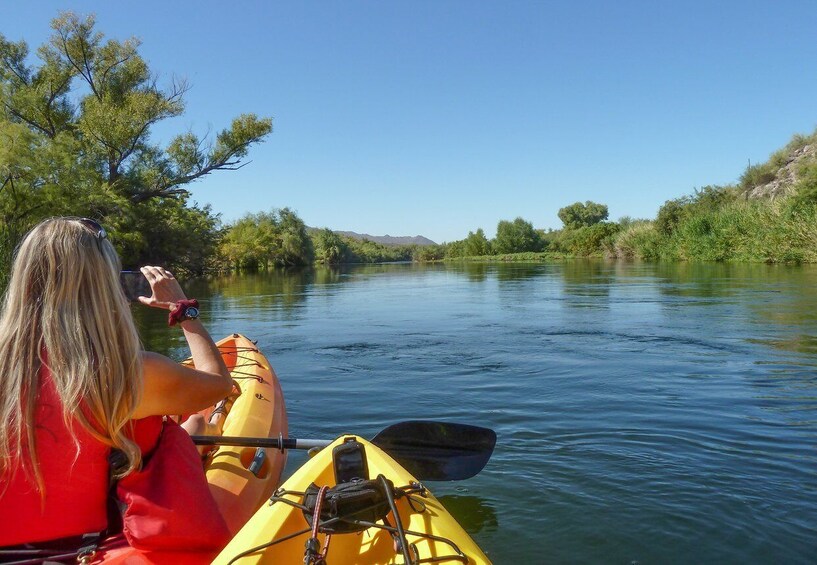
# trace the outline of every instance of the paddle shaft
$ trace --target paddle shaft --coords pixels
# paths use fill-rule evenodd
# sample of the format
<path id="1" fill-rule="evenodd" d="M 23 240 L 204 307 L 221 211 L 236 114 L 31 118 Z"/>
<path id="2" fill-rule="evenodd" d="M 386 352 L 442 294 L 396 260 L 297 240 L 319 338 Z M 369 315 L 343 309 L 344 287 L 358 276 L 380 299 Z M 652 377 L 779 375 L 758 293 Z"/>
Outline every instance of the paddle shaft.
<path id="1" fill-rule="evenodd" d="M 303 439 L 289 438 L 272 438 L 250 437 L 226 436 L 190 436 L 195 445 L 224 445 L 228 446 L 272 448 L 281 450 L 286 449 L 301 449 L 308 450 L 316 447 L 320 448 L 328 446 L 331 442 L 330 440 Z"/>
<path id="2" fill-rule="evenodd" d="M 496 434 L 491 429 L 463 424 L 417 420 L 401 422 L 390 425 L 372 438 L 371 443 L 388 454 L 419 480 L 463 480 L 474 476 L 482 470 L 492 454 L 496 441 Z M 322 448 L 331 444 L 333 440 L 222 436 L 191 436 L 196 445 L 217 445 L 277 449 L 305 449 Z"/>

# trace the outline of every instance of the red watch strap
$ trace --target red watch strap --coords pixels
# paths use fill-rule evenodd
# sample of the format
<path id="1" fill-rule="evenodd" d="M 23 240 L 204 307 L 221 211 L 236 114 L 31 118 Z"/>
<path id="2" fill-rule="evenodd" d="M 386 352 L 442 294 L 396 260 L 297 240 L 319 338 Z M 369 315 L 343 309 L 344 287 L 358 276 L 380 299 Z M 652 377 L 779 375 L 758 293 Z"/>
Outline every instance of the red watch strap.
<path id="1" fill-rule="evenodd" d="M 185 315 L 187 308 L 192 307 L 198 308 L 200 303 L 195 299 L 186 299 L 176 302 L 168 317 L 168 325 L 173 326 L 187 319 Z"/>

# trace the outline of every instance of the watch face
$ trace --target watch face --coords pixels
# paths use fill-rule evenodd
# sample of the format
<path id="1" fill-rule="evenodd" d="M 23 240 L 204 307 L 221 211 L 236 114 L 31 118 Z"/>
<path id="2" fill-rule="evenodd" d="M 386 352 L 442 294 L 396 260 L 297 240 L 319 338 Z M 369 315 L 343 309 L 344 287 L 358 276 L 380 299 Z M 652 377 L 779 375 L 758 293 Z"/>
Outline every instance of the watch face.
<path id="1" fill-rule="evenodd" d="M 185 310 L 185 317 L 189 319 L 194 319 L 198 318 L 199 314 L 199 312 L 198 308 L 191 306 Z"/>

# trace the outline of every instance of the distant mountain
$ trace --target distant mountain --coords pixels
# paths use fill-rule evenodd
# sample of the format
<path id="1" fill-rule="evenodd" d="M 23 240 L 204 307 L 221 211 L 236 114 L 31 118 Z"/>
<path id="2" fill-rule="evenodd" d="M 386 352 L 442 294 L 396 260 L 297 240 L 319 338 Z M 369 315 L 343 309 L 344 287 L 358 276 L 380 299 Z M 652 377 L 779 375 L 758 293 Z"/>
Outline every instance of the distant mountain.
<path id="1" fill-rule="evenodd" d="M 422 246 L 429 245 L 437 245 L 434 241 L 419 235 L 415 236 L 392 236 L 388 235 L 380 236 L 375 236 L 367 234 L 361 234 L 354 232 L 333 230 L 337 234 L 360 240 L 368 240 L 385 245 L 418 245 Z"/>

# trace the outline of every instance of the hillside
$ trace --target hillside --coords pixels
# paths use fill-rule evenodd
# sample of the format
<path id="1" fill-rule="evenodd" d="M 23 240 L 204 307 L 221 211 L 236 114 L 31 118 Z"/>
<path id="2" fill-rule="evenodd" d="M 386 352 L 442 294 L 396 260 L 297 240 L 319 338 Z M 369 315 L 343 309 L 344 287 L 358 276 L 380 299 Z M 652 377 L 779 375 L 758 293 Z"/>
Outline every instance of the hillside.
<path id="1" fill-rule="evenodd" d="M 796 135 L 786 146 L 772 154 L 766 162 L 748 166 L 737 184 L 724 186 L 706 186 L 692 194 L 665 202 L 654 221 L 636 222 L 617 232 L 612 240 L 605 244 L 612 256 L 656 260 L 762 262 L 767 263 L 817 263 L 817 131 L 809 135 Z"/>
<path id="2" fill-rule="evenodd" d="M 388 235 L 380 236 L 375 236 L 368 234 L 361 234 L 354 232 L 333 230 L 337 234 L 359 240 L 367 240 L 384 245 L 391 245 L 395 246 L 404 245 L 417 245 L 421 246 L 432 245 L 437 245 L 434 241 L 419 235 L 415 236 L 392 236 Z"/>
<path id="3" fill-rule="evenodd" d="M 741 189 L 751 199 L 775 199 L 779 197 L 792 195 L 795 191 L 795 187 L 803 178 L 807 166 L 817 163 L 817 131 L 809 136 L 796 135 L 788 145 L 774 153 L 765 163 L 748 167 L 746 171 L 741 178 Z"/>

